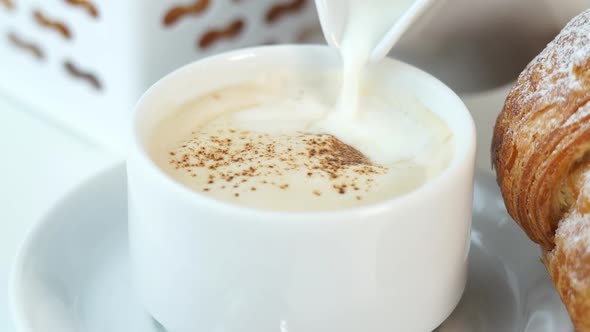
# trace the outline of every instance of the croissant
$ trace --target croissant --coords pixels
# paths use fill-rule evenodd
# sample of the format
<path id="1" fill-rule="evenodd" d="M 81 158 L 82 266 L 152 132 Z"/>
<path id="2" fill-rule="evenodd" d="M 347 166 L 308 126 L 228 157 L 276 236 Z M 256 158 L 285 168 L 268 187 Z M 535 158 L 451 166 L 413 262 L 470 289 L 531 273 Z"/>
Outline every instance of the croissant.
<path id="1" fill-rule="evenodd" d="M 568 312 L 577 331 L 590 331 L 590 9 L 575 17 L 549 45 L 525 69 L 510 92 L 495 125 L 492 146 L 492 161 L 508 212 L 532 240 L 541 246 L 544 263 Z"/>

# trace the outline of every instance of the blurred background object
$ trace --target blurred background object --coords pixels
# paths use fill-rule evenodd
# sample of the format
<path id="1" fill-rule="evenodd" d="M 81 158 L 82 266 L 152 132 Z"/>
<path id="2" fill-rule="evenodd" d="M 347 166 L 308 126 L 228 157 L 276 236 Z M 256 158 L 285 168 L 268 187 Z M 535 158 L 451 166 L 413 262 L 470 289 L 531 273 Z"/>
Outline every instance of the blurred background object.
<path id="1" fill-rule="evenodd" d="M 118 149 L 124 145 L 131 109 L 143 91 L 159 78 L 171 71 L 198 58 L 241 47 L 264 44 L 298 42 L 312 28 L 318 25 L 313 0 L 192 0 L 158 1 L 131 0 L 126 1 L 70 0 L 1 0 L 0 8 L 0 92 L 19 99 L 67 126 L 75 128 L 113 149 Z"/>
<path id="2" fill-rule="evenodd" d="M 409 32 L 398 45 L 393 55 L 398 58 L 416 65 L 438 77 L 459 93 L 472 93 L 496 88 L 513 81 L 526 65 L 531 60 L 553 39 L 569 20 L 590 6 L 590 1 L 586 0 L 439 0 Z"/>

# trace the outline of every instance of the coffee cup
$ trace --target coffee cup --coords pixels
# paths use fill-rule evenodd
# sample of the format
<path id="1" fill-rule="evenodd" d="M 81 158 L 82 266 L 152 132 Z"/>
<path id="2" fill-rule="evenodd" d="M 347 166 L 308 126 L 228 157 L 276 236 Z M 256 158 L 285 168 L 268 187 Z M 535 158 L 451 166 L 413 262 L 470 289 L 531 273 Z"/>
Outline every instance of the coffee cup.
<path id="1" fill-rule="evenodd" d="M 329 68 L 336 70 L 341 66 L 337 51 L 324 46 L 297 46 L 287 45 L 244 49 L 207 58 L 188 65 L 168 75 L 149 89 L 140 100 L 134 113 L 133 142 L 127 166 L 128 174 L 130 252 L 134 286 L 145 310 L 169 332 L 216 331 L 264 332 L 271 331 L 309 332 L 332 331 L 431 331 L 449 315 L 458 303 L 465 285 L 470 226 L 475 149 L 475 131 L 472 118 L 460 98 L 436 78 L 409 65 L 390 59 L 376 65 L 390 77 L 390 86 L 398 92 L 412 94 L 447 124 L 454 136 L 452 154 L 449 164 L 440 174 L 412 192 L 376 203 L 332 211 L 302 211 L 296 212 L 256 209 L 216 200 L 176 182 L 158 167 L 145 146 L 154 127 L 175 109 L 193 98 L 226 86 L 246 81 L 261 73 L 282 70 L 317 70 Z"/>

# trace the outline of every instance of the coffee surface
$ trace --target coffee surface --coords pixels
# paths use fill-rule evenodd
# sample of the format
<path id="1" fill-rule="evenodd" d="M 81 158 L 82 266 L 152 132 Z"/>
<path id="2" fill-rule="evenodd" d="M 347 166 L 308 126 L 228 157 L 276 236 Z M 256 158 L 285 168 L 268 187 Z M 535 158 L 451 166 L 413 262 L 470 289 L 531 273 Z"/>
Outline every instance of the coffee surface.
<path id="1" fill-rule="evenodd" d="M 326 85 L 317 80 L 293 82 L 293 78 L 281 79 L 272 78 L 225 88 L 201 97 L 182 106 L 154 130 L 150 144 L 150 153 L 160 167 L 171 177 L 196 191 L 217 199 L 260 209 L 302 211 L 333 210 L 381 201 L 412 191 L 440 172 L 447 165 L 451 150 L 451 136 L 444 122 L 421 105 L 409 103 L 405 106 L 413 108 L 412 112 L 399 111 L 398 118 L 391 104 L 380 96 L 367 98 L 369 106 L 390 108 L 394 115 L 386 118 L 411 127 L 405 130 L 419 130 L 427 139 L 402 142 L 409 137 L 400 137 L 401 142 L 374 142 L 375 151 L 366 152 L 372 145 L 356 146 L 345 142 L 325 130 L 321 123 L 338 97 L 338 91 L 322 90 Z M 390 155 L 386 162 L 378 161 L 370 155 L 376 155 L 385 144 L 400 153 Z"/>

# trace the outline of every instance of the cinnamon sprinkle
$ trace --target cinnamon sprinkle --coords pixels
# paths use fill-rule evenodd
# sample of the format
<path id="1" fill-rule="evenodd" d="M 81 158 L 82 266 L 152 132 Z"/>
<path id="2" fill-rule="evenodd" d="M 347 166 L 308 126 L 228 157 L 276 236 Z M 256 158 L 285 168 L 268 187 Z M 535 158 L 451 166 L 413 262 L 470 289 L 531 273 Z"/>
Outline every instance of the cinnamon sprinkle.
<path id="1" fill-rule="evenodd" d="M 352 195 L 352 199 L 361 200 L 359 183 L 364 183 L 364 194 L 375 184 L 366 176 L 386 174 L 388 168 L 374 164 L 358 150 L 331 135 L 323 134 L 300 133 L 290 136 L 285 141 L 285 136 L 279 137 L 263 133 L 243 131 L 239 132 L 239 139 L 232 139 L 227 136 L 237 135 L 235 129 L 228 130 L 219 130 L 214 133 L 195 133 L 195 137 L 183 143 L 179 148 L 168 152 L 169 163 L 175 168 L 194 175 L 200 169 L 206 170 L 208 177 L 203 184 L 203 191 L 208 191 L 219 182 L 216 188 L 223 190 L 235 190 L 245 185 L 245 192 L 254 192 L 261 188 L 248 184 L 249 180 L 256 178 L 259 185 L 275 187 L 281 190 L 288 190 L 291 186 L 283 180 L 274 182 L 273 180 L 291 173 L 300 173 L 307 179 L 321 178 L 333 182 L 332 187 L 339 195 Z M 323 195 L 319 190 L 309 192 L 317 197 Z M 223 183 L 233 184 L 226 187 Z M 235 192 L 234 197 L 240 197 Z"/>

